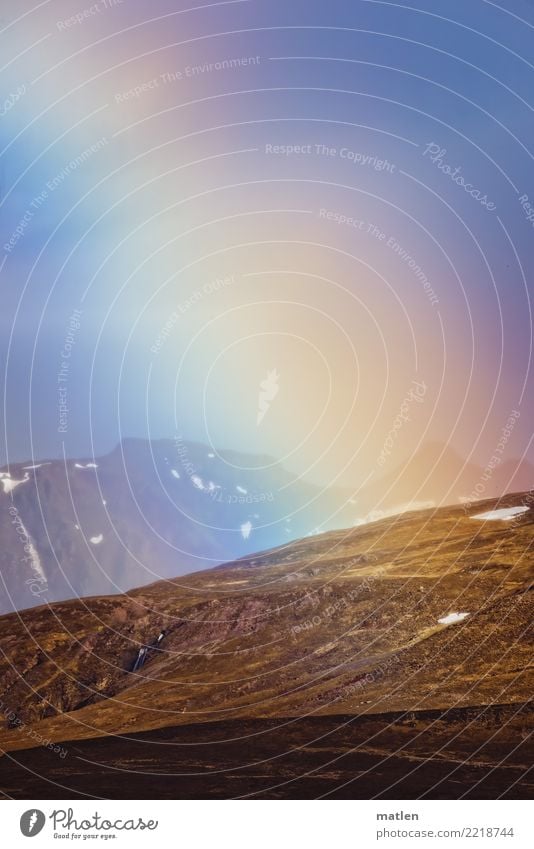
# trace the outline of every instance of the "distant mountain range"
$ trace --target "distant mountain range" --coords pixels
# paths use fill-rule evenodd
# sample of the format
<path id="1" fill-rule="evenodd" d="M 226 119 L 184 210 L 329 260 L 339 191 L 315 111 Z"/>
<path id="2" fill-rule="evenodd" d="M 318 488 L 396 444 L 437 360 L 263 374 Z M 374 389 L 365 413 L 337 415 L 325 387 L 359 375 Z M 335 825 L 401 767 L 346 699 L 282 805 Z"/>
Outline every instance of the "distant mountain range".
<path id="1" fill-rule="evenodd" d="M 0 613 L 72 597 L 115 593 L 210 566 L 311 533 L 322 523 L 322 530 L 354 522 L 354 506 L 349 503 L 350 494 L 342 490 L 324 493 L 317 487 L 297 480 L 272 459 L 226 451 L 219 455 L 200 444 L 128 439 L 104 457 L 20 463 L 0 471 L 0 574 Z M 333 502 L 340 508 L 339 515 L 328 520 Z M 258 465 L 268 467 L 255 472 Z"/>
<path id="2" fill-rule="evenodd" d="M 336 487 L 325 489 L 296 478 L 272 458 L 245 455 L 234 451 L 217 452 L 199 443 L 126 439 L 111 453 L 103 457 L 19 463 L 0 470 L 0 613 L 74 597 L 118 593 L 164 578 L 172 578 L 322 532 L 355 525 L 408 509 L 458 502 L 475 493 L 481 498 L 497 497 L 507 491 L 531 489 L 534 471 L 530 464 L 503 463 L 486 476 L 483 469 L 464 462 L 455 452 L 445 446 L 429 445 L 402 466 L 378 471 L 362 489 L 357 481 L 352 489 Z"/>
<path id="3" fill-rule="evenodd" d="M 395 510 L 401 511 L 410 507 L 419 508 L 477 502 L 484 499 L 497 498 L 507 493 L 528 491 L 534 487 L 534 467 L 529 461 L 513 459 L 502 461 L 498 455 L 484 467 L 463 458 L 452 448 L 444 444 L 432 442 L 425 445 L 412 456 L 407 458 L 399 465 L 384 466 L 381 475 L 375 475 L 364 491 L 360 500 L 363 510 L 367 507 L 380 519 L 380 510 L 388 514 Z"/>

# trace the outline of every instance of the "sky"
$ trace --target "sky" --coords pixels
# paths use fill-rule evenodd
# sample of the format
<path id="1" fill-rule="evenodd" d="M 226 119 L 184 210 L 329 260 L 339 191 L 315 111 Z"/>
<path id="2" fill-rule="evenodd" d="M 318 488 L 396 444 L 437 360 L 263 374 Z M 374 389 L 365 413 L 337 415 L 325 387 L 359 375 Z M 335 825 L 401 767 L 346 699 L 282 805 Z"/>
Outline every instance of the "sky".
<path id="1" fill-rule="evenodd" d="M 19 2 L 5 0 L 0 18 L 0 283 L 1 287 L 0 346 L 3 386 L 2 463 L 43 457 L 99 455 L 111 450 L 122 436 L 184 438 L 276 459 L 298 474 L 322 482 L 345 482 L 367 474 L 394 429 L 396 457 L 406 457 L 428 442 L 447 442 L 464 456 L 487 462 L 512 412 L 516 423 L 506 447 L 507 457 L 534 457 L 532 450 L 532 306 L 534 202 L 534 152 L 532 148 L 534 6 L 531 2 L 334 0 L 240 0 L 208 3 L 122 0 Z"/>

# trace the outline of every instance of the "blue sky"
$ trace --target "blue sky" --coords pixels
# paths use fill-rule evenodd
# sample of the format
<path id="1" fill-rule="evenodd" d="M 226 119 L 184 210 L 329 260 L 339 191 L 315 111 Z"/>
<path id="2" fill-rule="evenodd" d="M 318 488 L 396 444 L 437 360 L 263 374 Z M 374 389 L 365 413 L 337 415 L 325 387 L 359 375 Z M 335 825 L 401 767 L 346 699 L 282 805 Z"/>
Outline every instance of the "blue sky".
<path id="1" fill-rule="evenodd" d="M 522 411 L 510 448 L 511 456 L 530 455 L 532 228 L 526 204 L 534 202 L 532 134 L 534 9 L 531 3 L 450 2 L 282 2 L 278 0 L 176 6 L 176 2 L 124 3 L 90 14 L 89 4 L 51 1 L 37 5 L 6 2 L 0 38 L 3 45 L 0 186 L 2 312 L 0 330 L 5 416 L 2 462 L 36 457 L 103 453 L 122 436 L 184 436 L 257 453 L 267 450 L 303 471 L 327 444 L 333 447 L 314 474 L 323 478 L 344 468 L 363 471 L 365 455 L 380 445 L 408 385 L 417 376 L 429 383 L 428 401 L 399 451 L 408 453 L 429 439 L 446 441 L 484 461 L 511 409 Z M 253 428 L 258 384 L 272 366 L 281 372 L 280 402 L 268 430 Z M 67 432 L 58 431 L 58 372 L 73 310 L 82 311 L 69 360 Z M 440 301 L 434 308 L 408 266 L 386 246 L 393 237 L 430 279 Z M 321 208 L 374 224 L 385 234 L 383 241 L 320 218 Z M 194 304 L 181 317 L 160 355 L 150 354 L 151 345 L 171 314 L 193 296 Z M 327 145 L 335 155 L 266 155 L 266 146 Z M 253 57 L 259 61 L 188 77 L 185 68 Z M 490 211 L 449 176 L 455 169 L 496 208 Z M 236 283 L 205 296 L 210 281 L 234 273 Z M 373 157 L 394 163 L 394 173 L 379 172 L 364 163 Z M 163 83 L 162 73 L 182 71 L 180 83 Z M 445 153 L 434 161 L 424 152 L 431 143 Z M 51 191 L 48 183 L 62 173 L 65 178 Z M 359 459 L 351 460 L 355 444 L 363 446 Z M 343 149 L 361 157 L 351 163 Z"/>

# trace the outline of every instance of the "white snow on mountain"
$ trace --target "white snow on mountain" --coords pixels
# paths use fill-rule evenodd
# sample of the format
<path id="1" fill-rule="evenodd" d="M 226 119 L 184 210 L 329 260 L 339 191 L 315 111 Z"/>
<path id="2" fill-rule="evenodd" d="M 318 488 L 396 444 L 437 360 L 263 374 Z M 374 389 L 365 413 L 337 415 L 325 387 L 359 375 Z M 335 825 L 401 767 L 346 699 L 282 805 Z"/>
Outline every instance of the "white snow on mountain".
<path id="1" fill-rule="evenodd" d="M 21 538 L 24 542 L 24 549 L 30 559 L 31 568 L 40 581 L 44 582 L 48 581 L 41 563 L 39 554 L 32 539 L 29 534 L 19 515 L 17 514 L 16 523 L 22 532 Z"/>
<path id="2" fill-rule="evenodd" d="M 248 522 L 244 523 L 240 526 L 241 534 L 242 536 L 245 540 L 249 538 L 252 528 L 252 524 L 250 521 L 246 521 Z"/>
<path id="3" fill-rule="evenodd" d="M 243 494 L 247 494 L 247 489 L 239 485 L 236 485 L 236 490 L 241 493 Z"/>
<path id="4" fill-rule="evenodd" d="M 472 519 L 483 520 L 495 520 L 510 521 L 516 516 L 521 514 L 529 510 L 529 506 L 515 506 L 517 507 L 503 508 L 471 516 Z"/>
<path id="5" fill-rule="evenodd" d="M 103 540 L 103 535 L 101 532 L 99 535 L 91 537 L 89 541 L 90 541 L 91 544 L 96 545 L 100 544 Z"/>
<path id="6" fill-rule="evenodd" d="M 9 473 L 0 473 L 0 483 L 2 484 L 3 488 L 5 494 L 12 492 L 12 491 L 23 482 L 27 482 L 30 478 L 29 474 L 26 471 L 24 478 L 19 480 L 13 479 Z"/>
<path id="7" fill-rule="evenodd" d="M 446 625 L 453 624 L 461 621 L 465 619 L 469 614 L 468 612 L 464 612 L 460 613 L 457 612 L 453 612 L 444 617 L 438 619 L 438 623 Z"/>

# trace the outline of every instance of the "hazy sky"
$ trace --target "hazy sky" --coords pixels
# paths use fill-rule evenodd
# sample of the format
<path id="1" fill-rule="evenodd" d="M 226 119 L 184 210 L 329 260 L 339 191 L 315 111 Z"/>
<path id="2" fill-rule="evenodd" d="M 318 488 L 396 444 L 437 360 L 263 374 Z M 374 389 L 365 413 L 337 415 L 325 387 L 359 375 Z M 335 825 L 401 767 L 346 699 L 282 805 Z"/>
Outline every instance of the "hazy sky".
<path id="1" fill-rule="evenodd" d="M 532 430 L 531 303 L 534 258 L 533 65 L 534 8 L 531 3 L 443 0 L 392 3 L 375 0 L 255 0 L 202 4 L 191 1 L 6 2 L 1 18 L 2 93 L 0 106 L 1 340 L 5 420 L 1 459 L 104 453 L 122 436 L 176 436 L 283 458 L 289 467 L 323 480 L 366 472 L 403 408 L 405 418 L 395 446 L 400 457 L 427 441 L 449 441 L 463 454 L 487 461 L 513 409 L 521 413 L 506 451 L 516 457 L 528 450 Z"/>

